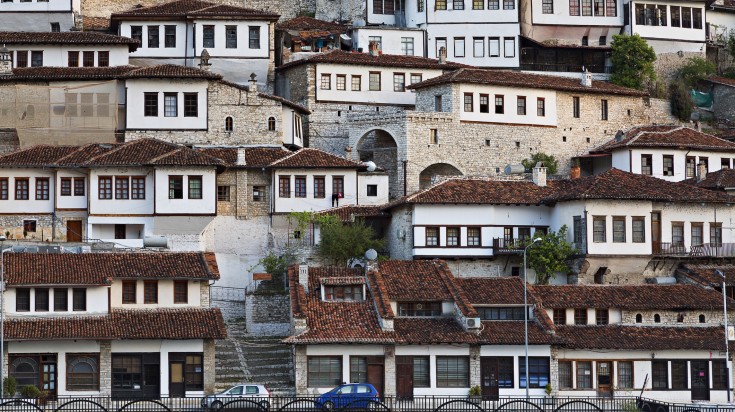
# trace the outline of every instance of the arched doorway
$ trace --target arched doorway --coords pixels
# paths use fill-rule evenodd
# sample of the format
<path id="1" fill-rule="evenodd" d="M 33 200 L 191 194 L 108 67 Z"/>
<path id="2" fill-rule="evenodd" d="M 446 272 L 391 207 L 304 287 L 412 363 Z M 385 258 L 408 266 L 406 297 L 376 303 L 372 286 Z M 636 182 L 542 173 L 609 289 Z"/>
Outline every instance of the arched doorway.
<path id="1" fill-rule="evenodd" d="M 437 163 L 429 166 L 422 171 L 419 176 L 419 189 L 422 190 L 427 188 L 434 184 L 439 176 L 461 176 L 464 174 L 455 167 L 446 163 Z"/>
<path id="2" fill-rule="evenodd" d="M 398 180 L 398 149 L 396 141 L 390 133 L 380 129 L 374 129 L 364 134 L 358 141 L 356 148 L 360 162 L 372 161 L 379 167 L 383 169 L 389 174 L 390 184 L 390 195 L 392 199 L 402 194 L 401 184 Z"/>

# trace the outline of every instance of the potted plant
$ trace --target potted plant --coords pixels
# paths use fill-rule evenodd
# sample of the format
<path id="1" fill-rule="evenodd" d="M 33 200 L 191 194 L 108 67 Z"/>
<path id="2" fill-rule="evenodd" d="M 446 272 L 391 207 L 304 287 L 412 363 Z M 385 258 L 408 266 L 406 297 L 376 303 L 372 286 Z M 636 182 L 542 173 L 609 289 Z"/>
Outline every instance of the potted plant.
<path id="1" fill-rule="evenodd" d="M 579 158 L 574 158 L 576 159 L 573 159 L 572 165 L 570 169 L 570 179 L 576 179 L 580 178 L 581 174 L 581 170 Z"/>
<path id="2" fill-rule="evenodd" d="M 553 405 L 554 401 L 554 397 L 552 396 L 551 396 L 553 389 L 551 383 L 547 383 L 544 388 L 546 396 L 544 399 L 544 404 L 547 405 Z"/>
<path id="3" fill-rule="evenodd" d="M 17 391 L 17 382 L 15 378 L 11 376 L 7 377 L 6 377 L 3 383 L 4 388 L 3 389 L 3 393 L 6 398 L 10 397 L 11 398 L 15 396 Z"/>
<path id="4" fill-rule="evenodd" d="M 471 402 L 478 404 L 482 401 L 482 391 L 480 385 L 476 385 L 469 388 L 468 397 L 469 397 Z"/>
<path id="5" fill-rule="evenodd" d="M 34 403 L 40 400 L 42 393 L 40 389 L 35 386 L 31 385 L 27 385 L 21 389 L 20 394 L 21 392 L 21 398 L 26 401 L 30 403 Z"/>

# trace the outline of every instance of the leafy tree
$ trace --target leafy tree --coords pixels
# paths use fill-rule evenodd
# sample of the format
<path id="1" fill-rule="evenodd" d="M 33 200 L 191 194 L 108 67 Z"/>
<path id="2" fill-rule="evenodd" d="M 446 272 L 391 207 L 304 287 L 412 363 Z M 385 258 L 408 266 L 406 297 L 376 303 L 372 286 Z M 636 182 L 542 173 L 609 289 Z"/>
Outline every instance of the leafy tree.
<path id="1" fill-rule="evenodd" d="M 347 265 L 352 258 L 362 258 L 368 249 L 382 249 L 384 245 L 383 239 L 377 239 L 374 231 L 371 227 L 366 225 L 363 220 L 358 219 L 351 223 L 345 224 L 335 219 L 333 221 L 323 223 L 320 227 L 320 231 L 319 256 L 335 265 Z"/>
<path id="2" fill-rule="evenodd" d="M 548 284 L 551 279 L 555 278 L 556 273 L 562 272 L 569 273 L 571 269 L 568 262 L 572 255 L 576 254 L 576 249 L 566 241 L 568 227 L 564 225 L 557 232 L 551 231 L 541 237 L 542 241 L 527 250 L 527 265 L 536 272 L 536 284 Z M 524 246 L 528 246 L 533 240 L 528 240 Z"/>
<path id="3" fill-rule="evenodd" d="M 687 60 L 687 63 L 678 70 L 677 77 L 689 88 L 694 88 L 701 81 L 716 73 L 716 65 L 708 60 L 698 57 L 692 57 Z"/>
<path id="4" fill-rule="evenodd" d="M 678 82 L 670 84 L 669 96 L 672 115 L 683 121 L 689 121 L 691 114 L 694 109 L 694 104 L 688 89 L 682 84 Z"/>
<path id="5" fill-rule="evenodd" d="M 272 274 L 272 283 L 278 287 L 285 286 L 285 277 L 289 266 L 297 261 L 294 251 L 287 249 L 278 254 L 271 250 L 268 254 L 259 260 L 258 264 L 262 266 L 266 273 Z"/>
<path id="6" fill-rule="evenodd" d="M 729 55 L 734 59 L 735 59 L 735 30 L 730 30 L 728 36 L 726 45 L 726 49 Z"/>
<path id="7" fill-rule="evenodd" d="M 611 46 L 612 50 L 611 60 L 612 64 L 612 70 L 611 81 L 616 84 L 622 86 L 642 90 L 656 79 L 654 68 L 654 63 L 656 59 L 656 55 L 653 49 L 637 33 L 631 36 L 625 35 L 614 35 Z"/>
<path id="8" fill-rule="evenodd" d="M 525 159 L 521 162 L 526 170 L 532 170 L 538 162 L 543 162 L 543 163 L 547 169 L 547 173 L 550 175 L 556 174 L 558 167 L 558 162 L 554 156 L 545 154 L 544 152 L 538 152 L 533 154 L 530 159 Z"/>

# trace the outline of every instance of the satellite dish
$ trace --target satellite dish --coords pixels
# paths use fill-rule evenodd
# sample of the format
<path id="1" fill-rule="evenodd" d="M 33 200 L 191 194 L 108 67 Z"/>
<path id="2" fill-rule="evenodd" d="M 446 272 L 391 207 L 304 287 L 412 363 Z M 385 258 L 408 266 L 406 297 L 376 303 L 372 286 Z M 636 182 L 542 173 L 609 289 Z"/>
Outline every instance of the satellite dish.
<path id="1" fill-rule="evenodd" d="M 690 120 L 693 121 L 699 121 L 701 116 L 699 112 L 692 112 L 690 116 Z"/>
<path id="2" fill-rule="evenodd" d="M 373 260 L 377 259 L 378 255 L 378 254 L 374 249 L 370 249 L 365 252 L 365 257 L 369 260 Z"/>
<path id="3" fill-rule="evenodd" d="M 377 167 L 375 163 L 371 161 L 368 161 L 363 164 L 367 167 L 367 171 L 370 172 L 372 172 L 376 170 L 376 166 Z"/>

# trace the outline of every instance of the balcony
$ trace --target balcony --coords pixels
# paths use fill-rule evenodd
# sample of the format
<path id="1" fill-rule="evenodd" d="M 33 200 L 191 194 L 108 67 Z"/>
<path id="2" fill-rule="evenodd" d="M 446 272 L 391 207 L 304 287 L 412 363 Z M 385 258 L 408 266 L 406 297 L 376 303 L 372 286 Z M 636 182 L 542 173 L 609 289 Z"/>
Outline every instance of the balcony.
<path id="1" fill-rule="evenodd" d="M 567 64 L 529 63 L 520 63 L 521 70 L 527 71 L 546 72 L 566 72 L 581 73 L 585 69 L 589 70 L 591 73 L 608 74 L 612 73 L 612 66 L 600 65 Z"/>
<path id="2" fill-rule="evenodd" d="M 522 253 L 524 249 L 524 245 L 527 239 L 523 238 L 519 239 L 517 238 L 513 239 L 503 238 L 493 238 L 493 255 L 510 254 L 517 254 Z"/>
<path id="3" fill-rule="evenodd" d="M 660 256 L 685 257 L 735 257 L 735 243 L 722 243 L 718 244 L 708 243 L 691 246 L 688 250 L 684 244 L 679 242 L 675 243 L 665 242 L 653 242 L 653 256 Z"/>

